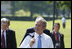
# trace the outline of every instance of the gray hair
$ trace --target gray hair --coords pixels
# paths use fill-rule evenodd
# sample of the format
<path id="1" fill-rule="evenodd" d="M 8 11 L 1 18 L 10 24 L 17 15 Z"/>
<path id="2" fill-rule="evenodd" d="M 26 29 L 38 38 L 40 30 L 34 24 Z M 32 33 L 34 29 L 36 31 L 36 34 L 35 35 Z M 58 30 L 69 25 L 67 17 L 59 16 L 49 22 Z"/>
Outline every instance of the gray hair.
<path id="1" fill-rule="evenodd" d="M 42 22 L 44 27 L 46 27 L 47 21 L 43 18 L 40 16 L 36 18 L 35 23 L 35 24 L 40 21 Z"/>
<path id="2" fill-rule="evenodd" d="M 10 20 L 6 18 L 1 18 L 1 23 L 4 22 L 8 23 L 9 26 L 10 24 Z"/>

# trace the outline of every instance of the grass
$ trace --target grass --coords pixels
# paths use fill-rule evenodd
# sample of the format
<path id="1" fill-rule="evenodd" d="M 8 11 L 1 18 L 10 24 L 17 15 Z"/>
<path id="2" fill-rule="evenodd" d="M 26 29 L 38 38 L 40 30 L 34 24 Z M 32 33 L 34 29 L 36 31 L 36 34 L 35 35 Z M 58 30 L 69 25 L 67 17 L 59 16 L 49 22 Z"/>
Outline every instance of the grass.
<path id="1" fill-rule="evenodd" d="M 11 23 L 10 28 L 14 30 L 15 30 L 16 34 L 17 46 L 18 48 L 19 46 L 19 45 L 23 38 L 26 31 L 26 29 L 31 28 L 29 27 L 34 27 L 35 24 L 34 21 L 11 21 Z M 60 20 L 55 20 L 55 22 L 59 22 L 61 26 L 60 28 L 60 32 L 64 34 L 64 35 L 65 48 L 71 48 L 71 19 L 67 19 L 69 20 L 66 20 L 66 28 L 64 30 L 62 26 L 62 21 Z M 51 32 L 52 29 L 53 21 L 47 21 L 47 30 L 48 28 Z"/>

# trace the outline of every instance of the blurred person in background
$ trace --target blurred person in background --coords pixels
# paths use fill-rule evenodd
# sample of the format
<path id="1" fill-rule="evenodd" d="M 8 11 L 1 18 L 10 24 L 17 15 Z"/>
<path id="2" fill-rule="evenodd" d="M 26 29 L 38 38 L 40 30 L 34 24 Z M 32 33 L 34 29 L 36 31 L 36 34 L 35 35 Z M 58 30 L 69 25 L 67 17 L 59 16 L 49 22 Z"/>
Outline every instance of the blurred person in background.
<path id="1" fill-rule="evenodd" d="M 54 47 L 55 48 L 64 48 L 64 35 L 63 34 L 59 32 L 60 28 L 60 24 L 59 23 L 55 23 L 51 32 L 52 33 L 51 37 L 53 41 Z"/>
<path id="2" fill-rule="evenodd" d="M 65 17 L 62 17 L 62 25 L 64 29 L 66 26 L 66 21 Z"/>
<path id="3" fill-rule="evenodd" d="M 9 28 L 10 24 L 10 20 L 6 18 L 1 18 L 1 48 L 17 48 L 16 38 L 15 35 L 15 31 L 10 29 Z"/>

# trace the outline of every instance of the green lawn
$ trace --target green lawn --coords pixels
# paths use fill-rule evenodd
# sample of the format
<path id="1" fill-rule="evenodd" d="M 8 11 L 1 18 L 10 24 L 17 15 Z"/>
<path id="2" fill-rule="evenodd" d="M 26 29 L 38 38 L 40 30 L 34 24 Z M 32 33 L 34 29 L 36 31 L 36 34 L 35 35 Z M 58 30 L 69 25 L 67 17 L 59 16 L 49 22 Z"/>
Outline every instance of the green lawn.
<path id="1" fill-rule="evenodd" d="M 24 36 L 25 33 L 27 28 L 34 27 L 35 24 L 34 21 L 11 21 L 11 23 L 10 28 L 14 30 L 15 30 L 16 34 L 17 46 L 18 48 L 19 46 L 19 45 Z M 61 26 L 60 31 L 60 32 L 64 34 L 64 35 L 65 48 L 71 48 L 71 19 L 67 20 L 66 21 L 66 28 L 64 30 L 62 26 L 62 21 L 60 20 L 55 20 L 55 22 L 59 22 Z M 48 28 L 51 32 L 52 29 L 53 21 L 47 21 L 47 30 Z"/>

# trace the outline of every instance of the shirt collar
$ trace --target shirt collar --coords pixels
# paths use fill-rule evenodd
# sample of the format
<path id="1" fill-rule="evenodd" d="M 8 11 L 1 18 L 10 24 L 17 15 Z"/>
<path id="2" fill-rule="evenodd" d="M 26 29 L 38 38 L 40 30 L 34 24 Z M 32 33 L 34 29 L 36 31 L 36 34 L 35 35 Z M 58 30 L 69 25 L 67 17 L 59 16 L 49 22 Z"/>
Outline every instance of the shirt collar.
<path id="1" fill-rule="evenodd" d="M 35 38 L 38 38 L 39 34 L 35 32 Z M 43 32 L 40 36 L 43 37 L 43 33 L 44 34 Z"/>
<path id="2" fill-rule="evenodd" d="M 1 28 L 1 35 L 3 31 Z M 5 29 L 4 34 L 6 31 Z"/>
<path id="3" fill-rule="evenodd" d="M 60 32 L 53 31 L 55 34 Z"/>

